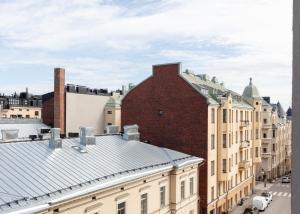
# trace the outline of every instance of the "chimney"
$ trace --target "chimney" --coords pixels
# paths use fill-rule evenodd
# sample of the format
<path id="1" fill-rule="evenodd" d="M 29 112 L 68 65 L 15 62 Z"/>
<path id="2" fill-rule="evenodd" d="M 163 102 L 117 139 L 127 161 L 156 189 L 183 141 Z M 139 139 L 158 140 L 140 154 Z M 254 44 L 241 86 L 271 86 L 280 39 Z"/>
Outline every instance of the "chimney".
<path id="1" fill-rule="evenodd" d="M 65 134 L 65 69 L 61 68 L 55 68 L 54 71 L 54 127 L 56 128 L 60 128 L 61 132 L 61 134 Z"/>
<path id="2" fill-rule="evenodd" d="M 119 126 L 115 125 L 107 125 L 106 128 L 106 134 L 118 134 L 119 132 Z"/>
<path id="3" fill-rule="evenodd" d="M 95 145 L 96 143 L 95 136 L 93 134 L 93 128 L 89 127 L 81 127 L 80 130 L 80 146 L 83 146 L 84 147 L 88 145 Z"/>
<path id="4" fill-rule="evenodd" d="M 125 95 L 126 93 L 126 86 L 124 85 L 122 85 L 122 95 Z"/>
<path id="5" fill-rule="evenodd" d="M 58 128 L 52 128 L 50 134 L 49 144 L 49 148 L 54 149 L 54 150 L 58 148 L 62 148 L 62 141 L 60 137 L 60 129 Z"/>
<path id="6" fill-rule="evenodd" d="M 140 135 L 139 130 L 138 132 L 139 127 L 136 123 L 135 125 L 128 125 L 124 126 L 124 130 L 123 139 L 124 139 L 128 141 L 132 140 L 139 141 L 140 141 Z"/>

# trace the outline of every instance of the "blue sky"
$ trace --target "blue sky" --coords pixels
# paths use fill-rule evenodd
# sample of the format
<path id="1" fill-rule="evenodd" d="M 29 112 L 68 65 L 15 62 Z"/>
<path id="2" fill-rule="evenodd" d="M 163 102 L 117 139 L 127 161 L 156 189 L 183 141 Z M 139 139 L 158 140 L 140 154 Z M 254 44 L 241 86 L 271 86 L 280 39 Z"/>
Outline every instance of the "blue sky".
<path id="1" fill-rule="evenodd" d="M 66 67 L 66 82 L 93 87 L 115 89 L 131 82 L 137 84 L 151 74 L 152 65 L 173 62 L 182 62 L 183 69 L 188 68 L 199 74 L 206 73 L 212 76 L 217 76 L 220 81 L 224 81 L 226 87 L 240 93 L 252 77 L 262 96 L 269 95 L 274 102 L 280 100 L 286 109 L 291 103 L 292 21 L 292 0 L 286 0 L 167 0 L 134 0 L 130 1 L 120 0 L 0 0 L 0 93 L 12 93 L 16 91 L 22 91 L 27 86 L 31 92 L 39 94 L 51 91 L 53 87 L 53 67 Z"/>

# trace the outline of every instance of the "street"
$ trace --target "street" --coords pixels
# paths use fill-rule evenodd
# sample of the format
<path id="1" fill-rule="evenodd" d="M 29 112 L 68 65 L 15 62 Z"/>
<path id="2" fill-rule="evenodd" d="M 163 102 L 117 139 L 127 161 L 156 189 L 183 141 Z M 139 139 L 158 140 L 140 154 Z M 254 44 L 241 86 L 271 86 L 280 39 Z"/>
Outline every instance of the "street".
<path id="1" fill-rule="evenodd" d="M 281 179 L 278 179 L 275 183 L 271 184 L 267 184 L 267 185 L 266 189 L 263 185 L 263 183 L 259 183 L 256 187 L 256 193 L 252 195 L 250 199 L 248 199 L 242 207 L 237 207 L 230 213 L 233 214 L 242 214 L 245 208 L 250 205 L 252 204 L 252 198 L 257 195 L 260 195 L 263 191 L 267 191 L 272 193 L 273 197 L 273 200 L 265 211 L 260 213 L 269 214 L 291 214 L 291 185 L 289 184 L 283 184 L 281 183 Z"/>
<path id="2" fill-rule="evenodd" d="M 273 200 L 269 206 L 265 211 L 264 213 L 267 214 L 290 214 L 291 212 L 291 191 L 290 184 L 281 184 L 279 179 L 279 181 L 269 188 L 269 191 L 272 192 L 273 198 Z"/>

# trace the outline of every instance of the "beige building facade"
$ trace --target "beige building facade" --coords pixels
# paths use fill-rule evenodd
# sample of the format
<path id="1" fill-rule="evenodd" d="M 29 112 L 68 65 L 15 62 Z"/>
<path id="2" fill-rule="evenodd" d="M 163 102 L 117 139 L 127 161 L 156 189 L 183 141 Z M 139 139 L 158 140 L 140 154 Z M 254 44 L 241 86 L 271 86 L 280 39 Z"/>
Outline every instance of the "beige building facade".
<path id="1" fill-rule="evenodd" d="M 291 171 L 291 134 L 292 124 L 291 120 L 287 118 L 287 116 L 280 103 L 274 104 L 270 104 L 270 97 L 266 97 L 263 103 L 262 120 L 262 164 L 257 172 L 257 176 L 261 179 L 265 178 L 271 180 L 278 177 L 282 176 Z"/>
<path id="2" fill-rule="evenodd" d="M 36 119 L 41 119 L 41 112 L 42 108 L 40 107 L 19 106 L 18 106 L 12 106 L 12 107 L 5 109 L 4 109 L 0 107 L 0 118 L 19 118 Z"/>
<path id="3" fill-rule="evenodd" d="M 166 170 L 159 173 L 148 176 L 112 187 L 86 195 L 82 195 L 63 202 L 54 203 L 47 210 L 39 213 L 55 213 L 55 211 L 59 211 L 59 213 L 74 214 L 80 214 L 84 213 L 93 214 L 97 213 L 122 214 L 149 214 L 147 213 L 156 214 L 198 214 L 198 200 L 199 200 L 197 183 L 198 175 L 197 164 L 191 164 L 191 165 L 174 170 Z"/>
<path id="4" fill-rule="evenodd" d="M 242 97 L 238 97 L 234 92 L 230 93 L 220 98 L 220 105 L 209 107 L 210 116 L 208 117 L 210 122 L 208 129 L 208 140 L 209 144 L 208 153 L 208 206 L 207 210 L 209 214 L 220 213 L 229 210 L 236 206 L 240 199 L 251 194 L 255 185 L 255 170 L 260 162 L 261 137 L 258 130 L 260 130 L 261 100 L 259 96 L 255 96 L 251 91 L 257 89 L 252 89 L 252 82 L 247 86 Z M 247 94 L 249 89 L 251 94 Z"/>
<path id="5" fill-rule="evenodd" d="M 255 173 L 261 162 L 261 129 L 262 125 L 261 120 L 262 100 L 257 89 L 252 83 L 252 78 L 249 84 L 245 89 L 242 96 L 236 93 L 225 89 L 224 85 L 217 82 L 215 77 L 212 80 L 202 75 L 202 81 L 197 81 L 197 76 L 190 72 L 186 72 L 182 74 L 188 79 L 193 82 L 219 92 L 215 95 L 218 102 L 212 103 L 208 107 L 208 119 L 207 166 L 207 213 L 212 214 L 221 214 L 224 212 L 232 210 L 242 198 L 252 194 L 255 184 Z"/>

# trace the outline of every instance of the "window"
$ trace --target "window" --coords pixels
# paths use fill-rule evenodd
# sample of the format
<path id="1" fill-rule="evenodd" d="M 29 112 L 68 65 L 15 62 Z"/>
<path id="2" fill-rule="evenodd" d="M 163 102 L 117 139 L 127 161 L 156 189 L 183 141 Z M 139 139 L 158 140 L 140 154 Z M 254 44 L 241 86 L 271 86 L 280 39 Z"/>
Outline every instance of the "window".
<path id="1" fill-rule="evenodd" d="M 117 207 L 118 207 L 118 214 L 125 214 L 126 212 L 126 203 L 124 202 L 120 203 L 119 203 Z"/>
<path id="2" fill-rule="evenodd" d="M 227 161 L 228 160 L 224 159 L 222 161 L 222 169 L 223 173 L 226 173 L 227 171 L 226 169 L 227 165 L 226 167 L 227 163 Z"/>
<path id="3" fill-rule="evenodd" d="M 255 147 L 255 157 L 258 157 L 259 156 L 259 152 L 258 147 Z"/>
<path id="4" fill-rule="evenodd" d="M 256 112 L 256 122 L 260 121 L 259 120 L 259 112 Z"/>
<path id="5" fill-rule="evenodd" d="M 211 123 L 215 123 L 215 109 L 213 109 L 215 108 L 211 109 Z"/>
<path id="6" fill-rule="evenodd" d="M 194 177 L 190 178 L 190 195 L 193 195 L 194 193 L 194 178 L 192 178 Z"/>
<path id="7" fill-rule="evenodd" d="M 107 125 L 112 125 L 112 123 L 107 123 Z"/>
<path id="8" fill-rule="evenodd" d="M 141 196 L 141 214 L 147 214 L 147 193 L 143 194 Z"/>
<path id="9" fill-rule="evenodd" d="M 259 137 L 259 130 L 257 128 L 255 134 L 256 132 L 256 139 L 260 138 Z"/>
<path id="10" fill-rule="evenodd" d="M 185 197 L 185 181 L 181 181 L 181 199 L 184 199 Z"/>
<path id="11" fill-rule="evenodd" d="M 211 136 L 211 150 L 214 150 L 215 148 L 215 136 L 213 133 Z"/>
<path id="12" fill-rule="evenodd" d="M 236 110 L 236 122 L 238 122 L 238 110 Z"/>
<path id="13" fill-rule="evenodd" d="M 267 119 L 262 120 L 264 121 L 264 124 L 267 124 Z"/>
<path id="14" fill-rule="evenodd" d="M 212 186 L 211 189 L 211 201 L 215 200 L 214 199 L 214 186 Z"/>
<path id="15" fill-rule="evenodd" d="M 211 161 L 211 176 L 214 176 L 215 174 L 215 162 L 213 161 Z"/>
<path id="16" fill-rule="evenodd" d="M 267 148 L 263 148 L 263 153 L 267 153 Z"/>
<path id="17" fill-rule="evenodd" d="M 227 148 L 226 135 L 227 134 L 223 134 L 223 148 Z"/>
<path id="18" fill-rule="evenodd" d="M 274 129 L 273 131 L 273 137 L 274 139 L 276 137 L 276 133 Z"/>
<path id="19" fill-rule="evenodd" d="M 35 116 L 39 116 L 39 112 L 37 111 L 35 111 Z"/>
<path id="20" fill-rule="evenodd" d="M 30 115 L 26 115 L 26 118 L 30 118 Z"/>
<path id="21" fill-rule="evenodd" d="M 265 133 L 263 133 L 263 138 L 267 138 L 267 134 Z"/>
<path id="22" fill-rule="evenodd" d="M 229 159 L 229 172 L 231 172 L 231 161 L 232 161 L 230 157 Z"/>
<path id="23" fill-rule="evenodd" d="M 160 207 L 164 207 L 165 205 L 165 196 L 166 188 L 167 187 L 164 186 L 160 187 Z"/>
<path id="24" fill-rule="evenodd" d="M 223 109 L 223 123 L 227 123 L 227 109 Z"/>
<path id="25" fill-rule="evenodd" d="M 273 152 L 275 152 L 276 151 L 275 146 L 275 144 L 273 144 Z"/>
<path id="26" fill-rule="evenodd" d="M 112 111 L 107 111 L 107 114 L 112 114 Z"/>
<path id="27" fill-rule="evenodd" d="M 19 109 L 19 111 L 22 111 L 22 109 Z"/>
<path id="28" fill-rule="evenodd" d="M 231 118 L 232 120 L 231 115 L 231 110 L 229 110 L 229 123 L 231 123 Z"/>
<path id="29" fill-rule="evenodd" d="M 243 111 L 240 111 L 240 121 L 243 121 Z"/>

